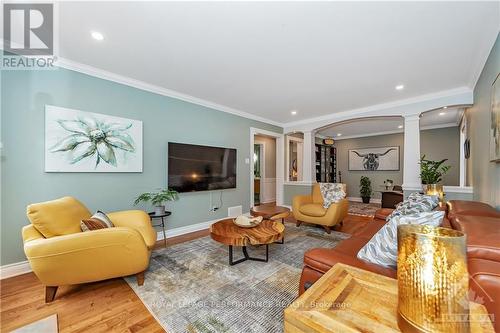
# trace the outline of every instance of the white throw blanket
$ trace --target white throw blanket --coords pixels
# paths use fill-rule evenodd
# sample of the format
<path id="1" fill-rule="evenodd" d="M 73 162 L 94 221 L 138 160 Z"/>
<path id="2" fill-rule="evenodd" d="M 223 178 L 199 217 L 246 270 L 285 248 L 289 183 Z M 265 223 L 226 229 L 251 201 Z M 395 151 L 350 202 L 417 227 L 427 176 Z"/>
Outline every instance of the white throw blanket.
<path id="1" fill-rule="evenodd" d="M 324 201 L 323 206 L 325 208 L 329 208 L 329 207 L 332 203 L 336 203 L 345 198 L 346 194 L 343 189 L 343 184 L 339 183 L 319 183 L 321 193 Z"/>

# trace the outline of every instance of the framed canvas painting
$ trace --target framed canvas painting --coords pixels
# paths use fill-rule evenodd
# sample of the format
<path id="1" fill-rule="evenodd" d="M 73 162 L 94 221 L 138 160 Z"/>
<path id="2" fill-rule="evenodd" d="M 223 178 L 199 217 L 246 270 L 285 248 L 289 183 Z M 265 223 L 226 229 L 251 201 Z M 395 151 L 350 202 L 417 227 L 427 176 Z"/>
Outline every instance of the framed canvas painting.
<path id="1" fill-rule="evenodd" d="M 45 110 L 45 172 L 142 172 L 143 136 L 142 121 L 135 120 L 100 114 L 46 105 Z"/>
<path id="2" fill-rule="evenodd" d="M 491 105 L 491 111 L 490 142 L 490 161 L 500 162 L 500 78 L 500 74 L 498 74 L 492 86 Z"/>
<path id="3" fill-rule="evenodd" d="M 350 149 L 348 152 L 348 167 L 349 171 L 398 171 L 400 168 L 400 163 L 399 146 L 389 146 L 391 147 L 370 148 Z"/>

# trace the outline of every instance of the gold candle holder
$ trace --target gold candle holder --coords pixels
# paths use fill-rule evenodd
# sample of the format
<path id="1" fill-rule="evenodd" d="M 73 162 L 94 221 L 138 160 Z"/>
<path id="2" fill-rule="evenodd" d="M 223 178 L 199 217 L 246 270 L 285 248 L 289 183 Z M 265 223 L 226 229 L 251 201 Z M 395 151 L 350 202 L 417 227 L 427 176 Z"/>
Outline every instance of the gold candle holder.
<path id="1" fill-rule="evenodd" d="M 416 225 L 400 225 L 398 229 L 398 256 L 397 267 L 398 289 L 398 326 L 404 332 L 469 332 L 468 273 L 467 268 L 465 235 L 458 231 L 445 228 Z"/>
<path id="2" fill-rule="evenodd" d="M 428 184 L 424 185 L 424 193 L 427 195 L 434 195 L 438 196 L 440 201 L 443 202 L 444 200 L 444 192 L 443 185 L 435 184 Z"/>

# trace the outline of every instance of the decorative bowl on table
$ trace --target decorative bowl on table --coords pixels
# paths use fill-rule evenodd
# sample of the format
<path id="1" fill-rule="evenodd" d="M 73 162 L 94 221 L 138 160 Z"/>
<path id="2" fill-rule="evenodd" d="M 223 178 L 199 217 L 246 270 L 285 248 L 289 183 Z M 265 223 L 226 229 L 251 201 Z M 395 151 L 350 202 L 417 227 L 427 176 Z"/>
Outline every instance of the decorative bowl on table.
<path id="1" fill-rule="evenodd" d="M 257 226 L 262 222 L 263 218 L 262 216 L 256 217 L 250 217 L 243 215 L 241 215 L 234 219 L 233 218 L 233 223 L 239 227 L 248 228 L 256 227 Z"/>

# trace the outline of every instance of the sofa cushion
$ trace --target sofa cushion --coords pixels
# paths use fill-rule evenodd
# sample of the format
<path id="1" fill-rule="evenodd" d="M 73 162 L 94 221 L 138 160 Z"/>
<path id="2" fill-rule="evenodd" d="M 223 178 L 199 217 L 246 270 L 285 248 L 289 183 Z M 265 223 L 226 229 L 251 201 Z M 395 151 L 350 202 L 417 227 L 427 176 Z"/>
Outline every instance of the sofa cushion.
<path id="1" fill-rule="evenodd" d="M 484 216 L 500 218 L 500 212 L 491 206 L 485 203 L 475 201 L 455 200 L 451 200 L 447 203 L 448 209 L 448 216 L 450 219 L 458 215 Z"/>
<path id="2" fill-rule="evenodd" d="M 444 211 L 433 211 L 409 215 L 397 216 L 392 217 L 389 222 L 380 229 L 358 253 L 357 256 L 359 259 L 367 261 L 371 263 L 387 267 L 391 267 L 395 268 L 397 264 L 397 228 L 399 225 L 408 224 L 427 225 L 436 227 L 440 226 L 444 216 Z"/>
<path id="3" fill-rule="evenodd" d="M 310 216 L 317 217 L 321 217 L 325 215 L 327 211 L 328 210 L 324 208 L 322 204 L 314 203 L 312 204 L 308 204 L 302 205 L 299 209 L 300 212 L 305 215 Z"/>
<path id="4" fill-rule="evenodd" d="M 304 256 L 304 265 L 322 273 L 326 273 L 331 267 L 337 263 L 341 263 L 356 267 L 386 276 L 394 278 L 396 275 L 396 270 L 390 268 L 384 267 L 366 262 L 359 259 L 355 256 L 351 254 L 346 254 L 335 249 L 316 248 L 307 251 Z"/>
<path id="5" fill-rule="evenodd" d="M 354 233 L 353 236 L 358 237 L 365 238 L 366 242 L 374 236 L 387 222 L 383 219 L 374 219 L 368 223 L 363 227 Z"/>
<path id="6" fill-rule="evenodd" d="M 55 200 L 32 204 L 27 207 L 27 215 L 30 221 L 33 225 L 45 238 L 76 233 L 81 232 L 80 225 L 80 221 L 84 219 L 88 219 L 91 215 L 85 206 L 73 197 L 65 197 Z"/>
<path id="7" fill-rule="evenodd" d="M 398 216 L 414 214 L 424 212 L 429 212 L 438 206 L 439 202 L 438 196 L 424 195 L 414 192 L 409 195 L 407 199 L 397 205 L 396 208 L 386 219 L 388 221 L 393 217 Z"/>
<path id="8" fill-rule="evenodd" d="M 455 229 L 461 231 L 467 235 L 467 254 L 469 258 L 480 258 L 488 260 L 500 262 L 500 219 L 491 217 L 463 216 L 457 216 L 454 220 Z"/>

